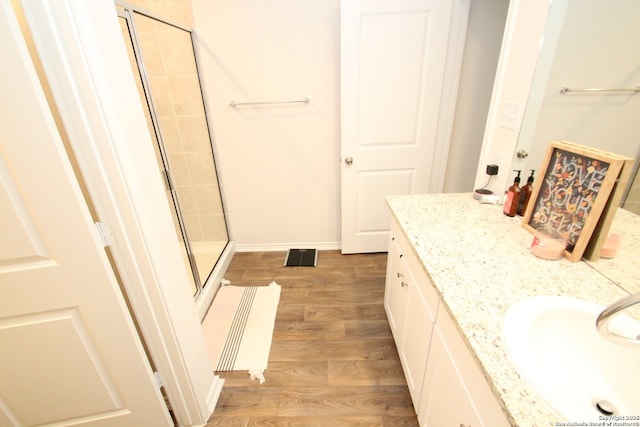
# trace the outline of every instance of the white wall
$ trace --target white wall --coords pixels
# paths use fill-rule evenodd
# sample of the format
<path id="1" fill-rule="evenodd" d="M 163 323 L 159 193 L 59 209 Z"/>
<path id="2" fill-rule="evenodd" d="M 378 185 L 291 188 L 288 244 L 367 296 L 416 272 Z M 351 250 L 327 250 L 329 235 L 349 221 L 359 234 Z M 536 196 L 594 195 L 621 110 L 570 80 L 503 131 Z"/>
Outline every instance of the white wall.
<path id="1" fill-rule="evenodd" d="M 217 156 L 231 235 L 239 250 L 283 249 L 305 245 L 325 249 L 340 247 L 340 139 L 339 34 L 340 0 L 319 0 L 315 1 L 275 0 L 258 2 L 247 0 L 192 0 L 196 32 L 199 38 L 201 69 L 211 116 Z M 490 88 L 478 86 L 491 85 L 494 63 L 482 53 L 474 53 L 474 47 L 484 52 L 490 39 L 499 45 L 501 36 L 498 8 L 505 7 L 506 0 L 473 0 L 472 5 L 472 43 L 465 53 L 471 58 L 461 88 L 467 87 L 473 94 L 459 97 L 459 117 L 454 124 L 456 138 L 448 163 L 450 183 L 445 182 L 446 191 L 471 191 L 479 152 Z M 287 99 L 309 97 L 310 105 L 231 109 L 228 104 L 232 99 L 237 102 Z M 474 115 L 476 105 L 485 111 Z"/>
<path id="2" fill-rule="evenodd" d="M 193 5 L 206 93 L 213 121 L 213 129 L 232 237 L 240 250 L 280 247 L 285 248 L 304 243 L 323 248 L 339 246 L 339 60 L 339 0 L 304 2 L 293 0 L 277 0 L 258 2 L 247 0 L 222 0 L 218 1 L 194 0 Z M 237 102 L 296 99 L 310 97 L 310 104 L 231 109 L 228 104 L 232 99 Z"/>

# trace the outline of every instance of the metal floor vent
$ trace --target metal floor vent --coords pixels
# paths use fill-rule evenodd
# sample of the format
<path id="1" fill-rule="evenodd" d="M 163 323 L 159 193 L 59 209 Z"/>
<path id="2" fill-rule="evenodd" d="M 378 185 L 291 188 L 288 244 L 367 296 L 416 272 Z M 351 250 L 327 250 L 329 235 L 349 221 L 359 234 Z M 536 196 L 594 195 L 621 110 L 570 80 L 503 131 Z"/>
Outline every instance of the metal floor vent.
<path id="1" fill-rule="evenodd" d="M 314 267 L 317 265 L 317 260 L 318 254 L 316 249 L 289 249 L 286 256 L 284 266 L 289 267 L 301 266 Z"/>

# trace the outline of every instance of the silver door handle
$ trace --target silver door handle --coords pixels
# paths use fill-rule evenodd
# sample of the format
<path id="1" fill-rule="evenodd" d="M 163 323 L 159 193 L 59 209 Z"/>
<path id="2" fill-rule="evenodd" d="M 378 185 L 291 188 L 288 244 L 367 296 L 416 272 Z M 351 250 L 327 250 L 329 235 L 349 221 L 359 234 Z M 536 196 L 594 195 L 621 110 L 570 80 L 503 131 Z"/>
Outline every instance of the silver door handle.
<path id="1" fill-rule="evenodd" d="M 354 164 L 353 163 L 353 158 L 350 156 L 345 158 L 345 164 L 350 165 Z"/>

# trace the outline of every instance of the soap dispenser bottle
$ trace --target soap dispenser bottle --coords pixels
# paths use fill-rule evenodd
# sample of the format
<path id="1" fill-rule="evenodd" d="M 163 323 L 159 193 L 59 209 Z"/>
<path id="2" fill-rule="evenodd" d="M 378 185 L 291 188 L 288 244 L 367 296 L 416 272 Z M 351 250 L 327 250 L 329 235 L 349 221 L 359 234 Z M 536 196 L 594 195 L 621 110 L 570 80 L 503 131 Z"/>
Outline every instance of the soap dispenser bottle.
<path id="1" fill-rule="evenodd" d="M 509 187 L 507 191 L 506 198 L 503 209 L 504 214 L 513 218 L 516 214 L 518 203 L 519 198 L 521 190 L 519 186 L 520 180 L 520 176 L 521 170 L 513 170 L 518 173 L 516 177 L 515 177 L 513 185 Z"/>
<path id="2" fill-rule="evenodd" d="M 523 216 L 526 211 L 533 188 L 534 174 L 535 170 L 531 169 L 531 175 L 527 179 L 527 183 L 522 187 L 519 198 L 517 211 L 517 215 Z"/>

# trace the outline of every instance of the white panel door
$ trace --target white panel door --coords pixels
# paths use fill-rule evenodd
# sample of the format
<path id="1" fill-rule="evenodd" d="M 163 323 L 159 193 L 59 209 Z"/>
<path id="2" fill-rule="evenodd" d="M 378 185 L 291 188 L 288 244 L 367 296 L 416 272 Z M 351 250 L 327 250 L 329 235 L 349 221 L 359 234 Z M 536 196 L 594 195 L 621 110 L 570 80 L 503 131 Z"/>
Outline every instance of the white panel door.
<path id="1" fill-rule="evenodd" d="M 390 218 L 383 199 L 387 195 L 426 193 L 438 188 L 438 174 L 443 175 L 448 149 L 447 118 L 453 110 L 458 82 L 450 86 L 447 73 L 457 75 L 460 66 L 450 51 L 463 52 L 459 34 L 464 34 L 469 9 L 466 0 L 343 0 L 341 8 L 341 76 L 342 200 L 342 253 L 386 251 Z"/>
<path id="2" fill-rule="evenodd" d="M 173 425 L 120 290 L 66 154 L 25 46 L 10 2 L 0 2 L 0 55 L 3 65 L 3 77 L 0 81 L 0 235 L 0 418 L 1 426 L 64 425 L 121 426 L 166 426 Z"/>

